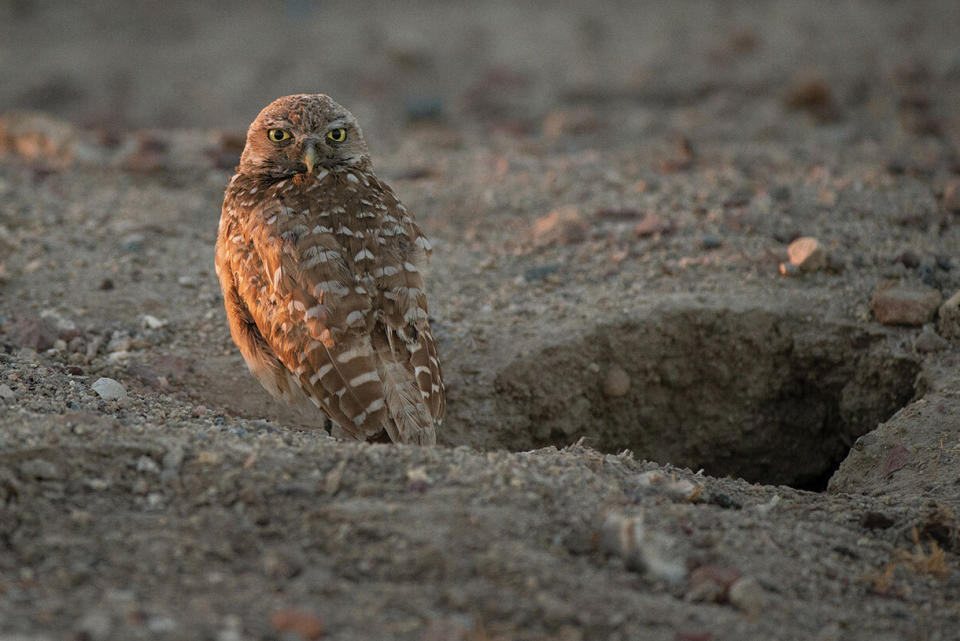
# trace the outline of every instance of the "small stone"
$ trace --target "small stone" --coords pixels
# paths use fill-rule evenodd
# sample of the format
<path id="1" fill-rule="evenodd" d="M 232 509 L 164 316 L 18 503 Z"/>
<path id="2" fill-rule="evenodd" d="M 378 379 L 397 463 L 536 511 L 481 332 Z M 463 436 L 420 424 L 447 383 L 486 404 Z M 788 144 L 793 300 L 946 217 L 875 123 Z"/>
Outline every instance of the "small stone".
<path id="1" fill-rule="evenodd" d="M 671 222 L 652 212 L 646 214 L 642 220 L 635 225 L 634 232 L 638 237 L 646 237 L 661 233 L 661 234 L 670 232 L 673 228 Z"/>
<path id="2" fill-rule="evenodd" d="M 292 632 L 298 634 L 303 641 L 316 641 L 324 635 L 325 630 L 323 620 L 312 614 L 301 611 L 289 609 L 274 611 L 271 616 L 271 623 L 277 632 Z"/>
<path id="3" fill-rule="evenodd" d="M 802 237 L 792 241 L 788 247 L 788 255 L 790 263 L 797 266 L 802 272 L 815 272 L 825 267 L 827 262 L 827 252 L 816 238 L 810 237 Z"/>
<path id="4" fill-rule="evenodd" d="M 16 394 L 10 387 L 5 384 L 0 384 L 0 399 L 2 399 L 6 402 L 11 403 L 16 399 Z"/>
<path id="5" fill-rule="evenodd" d="M 134 232 L 127 235 L 121 240 L 121 245 L 125 251 L 134 253 L 142 250 L 147 237 L 141 233 Z"/>
<path id="6" fill-rule="evenodd" d="M 96 491 L 103 491 L 111 487 L 111 483 L 108 479 L 94 478 L 84 479 L 84 486 L 91 490 Z"/>
<path id="7" fill-rule="evenodd" d="M 641 512 L 630 516 L 613 512 L 607 516 L 602 527 L 602 545 L 606 551 L 622 558 L 628 569 L 646 572 L 657 578 L 674 583 L 684 580 L 687 575 L 686 562 L 678 552 L 678 544 L 675 538 L 659 530 L 647 521 L 645 512 Z"/>
<path id="8" fill-rule="evenodd" d="M 178 284 L 182 287 L 187 288 L 196 288 L 197 284 L 195 279 L 189 276 L 182 276 L 177 279 Z"/>
<path id="9" fill-rule="evenodd" d="M 799 276 L 801 272 L 799 267 L 791 263 L 780 263 L 779 270 L 781 274 L 788 277 L 792 277 Z"/>
<path id="10" fill-rule="evenodd" d="M 113 379 L 102 377 L 92 384 L 92 390 L 105 400 L 111 400 L 122 401 L 128 398 L 127 393 L 123 385 Z"/>
<path id="11" fill-rule="evenodd" d="M 159 329 L 166 326 L 168 323 L 168 321 L 159 319 L 151 315 L 144 315 L 141 320 L 142 326 L 149 329 Z"/>
<path id="12" fill-rule="evenodd" d="M 53 346 L 58 337 L 58 332 L 45 320 L 34 318 L 22 318 L 5 329 L 7 335 L 13 344 L 21 348 L 28 348 L 38 352 L 45 351 Z"/>
<path id="13" fill-rule="evenodd" d="M 915 340 L 914 347 L 919 353 L 930 353 L 940 351 L 950 346 L 948 341 L 929 328 L 925 328 Z"/>
<path id="14" fill-rule="evenodd" d="M 103 278 L 98 288 L 103 291 L 109 291 L 114 289 L 115 285 L 113 280 L 109 278 Z"/>
<path id="15" fill-rule="evenodd" d="M 22 463 L 19 467 L 19 471 L 21 475 L 29 479 L 48 480 L 57 480 L 62 478 L 62 474 L 55 464 L 49 461 L 42 459 L 32 459 Z"/>
<path id="16" fill-rule="evenodd" d="M 603 381 L 603 391 L 604 395 L 611 398 L 624 396 L 629 391 L 631 380 L 628 374 L 622 368 L 617 365 L 613 365 L 609 369 Z"/>
<path id="17" fill-rule="evenodd" d="M 160 471 L 159 467 L 155 461 L 150 457 L 146 456 L 142 456 L 137 459 L 136 468 L 137 472 L 155 474 Z"/>
<path id="18" fill-rule="evenodd" d="M 910 250 L 905 250 L 896 257 L 894 261 L 901 263 L 906 267 L 910 269 L 916 269 L 921 263 L 921 258 L 917 253 Z"/>
<path id="19" fill-rule="evenodd" d="M 895 520 L 882 512 L 872 511 L 868 511 L 863 513 L 860 520 L 860 526 L 869 529 L 886 529 L 894 525 Z"/>
<path id="20" fill-rule="evenodd" d="M 960 291 L 958 291 L 944 302 L 939 309 L 939 317 L 938 328 L 939 334 L 945 338 L 952 339 L 960 338 Z"/>
<path id="21" fill-rule="evenodd" d="M 898 325 L 919 326 L 931 321 L 934 317 L 942 300 L 942 296 L 938 290 L 924 287 L 894 286 L 884 289 L 878 289 L 874 294 L 871 301 L 871 308 L 877 321 L 887 325 Z"/>
<path id="22" fill-rule="evenodd" d="M 702 602 L 724 603 L 728 601 L 730 586 L 741 577 L 741 573 L 734 568 L 712 565 L 706 565 L 697 568 L 691 572 L 685 597 L 687 601 Z"/>
<path id="23" fill-rule="evenodd" d="M 729 589 L 729 602 L 736 607 L 749 615 L 754 616 L 759 615 L 767 606 L 769 600 L 766 591 L 754 577 L 744 576 L 733 582 Z"/>
<path id="24" fill-rule="evenodd" d="M 525 270 L 523 278 L 528 282 L 535 282 L 544 280 L 549 276 L 557 272 L 561 269 L 561 265 L 557 264 L 549 264 L 547 265 L 535 266 Z"/>
<path id="25" fill-rule="evenodd" d="M 589 228 L 578 208 L 571 206 L 564 206 L 556 209 L 544 216 L 534 221 L 532 229 L 532 237 L 534 245 L 539 246 L 554 244 L 570 244 L 580 242 L 587 238 Z"/>
<path id="26" fill-rule="evenodd" d="M 954 180 L 950 181 L 945 187 L 943 195 L 943 202 L 944 208 L 951 212 L 960 213 L 960 180 Z"/>
<path id="27" fill-rule="evenodd" d="M 702 249 L 707 250 L 712 250 L 720 248 L 722 246 L 722 242 L 720 238 L 714 235 L 710 234 L 706 234 L 701 238 L 700 245 Z"/>

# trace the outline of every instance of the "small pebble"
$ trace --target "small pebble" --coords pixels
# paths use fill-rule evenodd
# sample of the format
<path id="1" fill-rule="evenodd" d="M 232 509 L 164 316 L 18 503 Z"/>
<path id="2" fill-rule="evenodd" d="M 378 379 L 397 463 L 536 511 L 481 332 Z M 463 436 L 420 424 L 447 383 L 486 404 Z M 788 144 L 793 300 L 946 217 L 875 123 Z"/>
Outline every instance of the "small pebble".
<path id="1" fill-rule="evenodd" d="M 287 609 L 273 612 L 271 616 L 271 624 L 277 632 L 293 632 L 305 641 L 315 641 L 321 638 L 325 632 L 325 627 L 322 619 L 312 614 L 301 611 Z"/>
<path id="2" fill-rule="evenodd" d="M 949 346 L 949 342 L 945 339 L 929 328 L 925 328 L 915 340 L 914 345 L 915 349 L 921 353 L 929 353 L 941 351 Z"/>
<path id="3" fill-rule="evenodd" d="M 159 473 L 159 467 L 155 461 L 151 457 L 145 456 L 140 456 L 136 464 L 136 469 L 138 472 L 154 474 Z"/>
<path id="4" fill-rule="evenodd" d="M 938 331 L 941 336 L 945 338 L 952 339 L 960 338 L 960 289 L 940 306 L 939 311 Z"/>
<path id="5" fill-rule="evenodd" d="M 571 244 L 586 240 L 589 230 L 588 224 L 578 208 L 571 206 L 566 206 L 555 209 L 547 215 L 535 220 L 532 227 L 532 239 L 534 245 L 539 246 L 554 244 Z"/>
<path id="6" fill-rule="evenodd" d="M 22 476 L 33 479 L 48 480 L 56 480 L 62 478 L 62 474 L 55 464 L 49 461 L 42 459 L 32 459 L 22 463 L 19 467 L 19 471 Z"/>
<path id="7" fill-rule="evenodd" d="M 827 253 L 820 242 L 815 238 L 811 237 L 802 237 L 792 241 L 788 247 L 788 255 L 790 263 L 797 266 L 803 272 L 814 272 L 824 268 L 827 263 Z"/>
<path id="8" fill-rule="evenodd" d="M 728 597 L 730 603 L 742 611 L 752 616 L 760 615 L 768 605 L 768 599 L 766 591 L 755 578 L 744 576 L 733 582 L 729 589 Z"/>
<path id="9" fill-rule="evenodd" d="M 159 329 L 166 326 L 168 323 L 168 321 L 159 319 L 151 315 L 144 315 L 142 318 L 142 326 L 149 329 Z"/>
<path id="10" fill-rule="evenodd" d="M 895 262 L 899 262 L 908 268 L 913 269 L 917 268 L 921 263 L 921 259 L 918 254 L 910 250 L 906 250 L 896 257 Z"/>
<path id="11" fill-rule="evenodd" d="M 605 396 L 613 398 L 626 395 L 629 391 L 631 380 L 628 374 L 622 368 L 617 365 L 613 365 L 609 369 L 603 383 L 603 392 Z"/>
<path id="12" fill-rule="evenodd" d="M 136 253 L 142 250 L 146 238 L 144 234 L 135 232 L 127 235 L 121 240 L 121 245 L 125 251 Z"/>
<path id="13" fill-rule="evenodd" d="M 686 562 L 678 552 L 675 538 L 652 527 L 646 521 L 644 511 L 630 516 L 613 512 L 607 516 L 602 527 L 602 545 L 608 552 L 623 558 L 626 567 L 633 570 L 644 571 L 657 578 L 674 583 L 684 580 L 687 575 Z"/>
<path id="14" fill-rule="evenodd" d="M 102 377 L 92 384 L 92 390 L 105 400 L 113 400 L 122 401 L 128 398 L 127 393 L 123 385 L 113 379 Z"/>
<path id="15" fill-rule="evenodd" d="M 16 398 L 16 394 L 10 387 L 5 384 L 0 384 L 0 398 L 7 402 L 13 402 Z"/>
<path id="16" fill-rule="evenodd" d="M 702 237 L 700 243 L 701 248 L 707 250 L 711 250 L 720 248 L 722 246 L 722 242 L 719 237 L 714 235 L 708 234 Z"/>
<path id="17" fill-rule="evenodd" d="M 960 213 L 960 180 L 955 179 L 950 181 L 945 187 L 943 195 L 943 202 L 944 208 L 951 212 Z"/>
<path id="18" fill-rule="evenodd" d="M 791 263 L 780 263 L 779 270 L 781 274 L 788 277 L 792 277 L 799 276 L 801 272 L 799 267 Z"/>

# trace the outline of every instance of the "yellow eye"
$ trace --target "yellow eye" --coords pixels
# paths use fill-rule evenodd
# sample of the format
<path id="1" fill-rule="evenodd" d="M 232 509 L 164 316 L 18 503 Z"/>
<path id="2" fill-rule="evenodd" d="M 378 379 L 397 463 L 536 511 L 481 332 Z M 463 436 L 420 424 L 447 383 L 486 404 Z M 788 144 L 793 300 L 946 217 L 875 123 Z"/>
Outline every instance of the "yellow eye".
<path id="1" fill-rule="evenodd" d="M 291 138 L 291 134 L 288 131 L 280 129 L 272 129 L 268 131 L 268 137 L 271 141 L 276 142 L 281 142 Z"/>
<path id="2" fill-rule="evenodd" d="M 327 133 L 327 138 L 334 142 L 341 143 L 346 139 L 346 132 L 344 128 L 335 128 Z"/>

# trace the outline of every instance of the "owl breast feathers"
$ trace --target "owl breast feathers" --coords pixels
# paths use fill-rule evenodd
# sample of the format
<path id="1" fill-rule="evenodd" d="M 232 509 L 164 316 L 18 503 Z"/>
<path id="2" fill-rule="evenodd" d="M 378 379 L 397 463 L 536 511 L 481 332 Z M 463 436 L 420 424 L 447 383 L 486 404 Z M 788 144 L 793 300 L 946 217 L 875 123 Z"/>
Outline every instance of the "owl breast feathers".
<path id="1" fill-rule="evenodd" d="M 295 95 L 281 98 L 268 105 L 250 126 L 240 164 L 225 193 L 216 249 L 216 268 L 224 296 L 231 334 L 252 373 L 271 394 L 293 403 L 309 399 L 346 434 L 359 440 L 386 433 L 392 441 L 433 444 L 446 408 L 439 359 L 430 327 L 421 268 L 430 254 L 430 244 L 391 189 L 374 175 L 363 137 L 353 115 L 325 95 Z"/>

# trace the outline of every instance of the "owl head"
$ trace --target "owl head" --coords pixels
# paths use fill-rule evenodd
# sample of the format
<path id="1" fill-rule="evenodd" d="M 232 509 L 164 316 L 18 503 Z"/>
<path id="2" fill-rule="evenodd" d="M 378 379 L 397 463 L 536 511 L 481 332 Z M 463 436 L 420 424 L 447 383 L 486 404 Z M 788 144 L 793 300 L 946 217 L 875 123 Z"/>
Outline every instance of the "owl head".
<path id="1" fill-rule="evenodd" d="M 241 173 L 260 174 L 274 178 L 289 177 L 298 174 L 308 174 L 342 165 L 354 167 L 370 163 L 367 148 L 361 129 L 351 113 L 324 94 L 297 94 L 276 99 L 262 110 L 249 128 L 239 167 Z"/>

